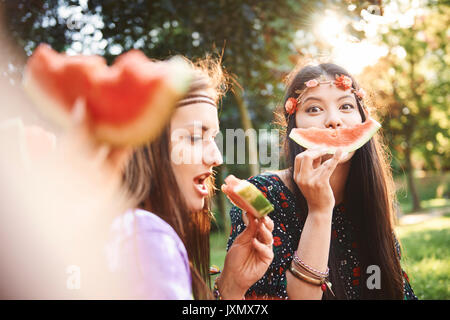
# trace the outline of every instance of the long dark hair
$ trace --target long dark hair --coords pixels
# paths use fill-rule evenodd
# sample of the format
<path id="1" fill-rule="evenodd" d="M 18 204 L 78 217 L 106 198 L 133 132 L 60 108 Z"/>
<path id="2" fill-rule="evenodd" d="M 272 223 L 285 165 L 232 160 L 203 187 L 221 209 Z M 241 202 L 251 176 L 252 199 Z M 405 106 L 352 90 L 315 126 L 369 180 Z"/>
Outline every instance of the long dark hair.
<path id="1" fill-rule="evenodd" d="M 188 255 L 192 280 L 192 288 L 195 299 L 212 299 L 211 286 L 209 273 L 210 253 L 209 235 L 212 216 L 210 208 L 210 200 L 213 194 L 214 184 L 214 178 L 210 177 L 207 182 L 209 189 L 210 195 L 205 203 L 203 210 L 196 212 L 190 212 L 183 195 L 177 183 L 172 167 L 170 152 L 170 126 L 166 126 L 159 138 L 153 142 L 135 150 L 131 159 L 126 168 L 124 175 L 124 182 L 140 207 L 157 215 L 167 222 L 173 228 L 185 245 Z M 220 65 L 220 60 L 208 57 L 191 64 L 198 76 L 190 91 L 205 90 L 217 104 L 226 89 L 226 79 Z"/>
<path id="2" fill-rule="evenodd" d="M 369 290 L 365 285 L 366 279 L 362 278 L 362 299 L 403 299 L 403 278 L 399 258 L 396 252 L 395 238 L 393 228 L 395 190 L 388 160 L 388 153 L 382 142 L 381 136 L 377 133 L 364 146 L 357 150 L 351 160 L 351 166 L 345 187 L 344 202 L 347 215 L 356 228 L 356 238 L 359 244 L 361 275 L 364 277 L 367 266 L 376 265 L 380 267 L 381 273 L 381 290 Z M 359 89 L 359 85 L 351 75 L 344 69 L 334 64 L 327 63 L 316 66 L 308 66 L 293 71 L 288 78 L 287 88 L 282 106 L 291 97 L 297 98 L 296 90 L 301 90 L 305 88 L 305 82 L 323 75 L 333 79 L 337 75 L 345 75 L 352 79 L 354 89 Z M 278 115 L 278 120 L 282 119 L 286 136 L 284 144 L 285 159 L 290 171 L 290 183 L 294 191 L 298 208 L 303 219 L 307 219 L 308 209 L 306 200 L 294 181 L 292 172 L 296 155 L 306 150 L 288 138 L 290 131 L 296 127 L 295 115 L 288 115 L 283 109 Z M 332 242 L 329 256 L 330 278 L 337 299 L 347 299 L 343 284 L 338 274 L 338 262 Z M 363 123 L 366 119 L 363 102 L 356 99 Z M 328 299 L 333 297 L 327 292 L 323 298 Z"/>

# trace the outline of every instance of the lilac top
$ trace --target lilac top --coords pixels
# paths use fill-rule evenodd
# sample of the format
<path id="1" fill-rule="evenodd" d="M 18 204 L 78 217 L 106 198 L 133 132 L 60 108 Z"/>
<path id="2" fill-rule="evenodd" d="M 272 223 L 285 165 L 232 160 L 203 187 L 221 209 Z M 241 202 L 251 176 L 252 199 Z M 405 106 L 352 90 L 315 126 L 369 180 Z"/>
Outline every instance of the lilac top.
<path id="1" fill-rule="evenodd" d="M 187 252 L 180 238 L 169 224 L 153 213 L 138 209 L 128 211 L 114 220 L 111 229 L 111 240 L 107 247 L 109 269 L 120 276 L 127 278 L 127 289 L 129 290 L 131 299 L 152 299 L 159 300 L 192 299 L 191 278 Z"/>

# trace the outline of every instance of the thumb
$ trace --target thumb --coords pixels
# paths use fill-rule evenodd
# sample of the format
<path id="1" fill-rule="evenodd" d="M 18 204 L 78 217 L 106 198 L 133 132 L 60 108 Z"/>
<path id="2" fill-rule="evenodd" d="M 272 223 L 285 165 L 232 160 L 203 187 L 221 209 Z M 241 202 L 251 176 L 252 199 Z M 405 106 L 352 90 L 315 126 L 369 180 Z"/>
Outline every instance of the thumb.
<path id="1" fill-rule="evenodd" d="M 248 218 L 249 222 L 247 226 L 240 235 L 241 235 L 243 239 L 247 240 L 247 241 L 252 239 L 255 238 L 258 230 L 259 223 L 258 219 L 254 218 L 252 215 L 248 215 Z"/>

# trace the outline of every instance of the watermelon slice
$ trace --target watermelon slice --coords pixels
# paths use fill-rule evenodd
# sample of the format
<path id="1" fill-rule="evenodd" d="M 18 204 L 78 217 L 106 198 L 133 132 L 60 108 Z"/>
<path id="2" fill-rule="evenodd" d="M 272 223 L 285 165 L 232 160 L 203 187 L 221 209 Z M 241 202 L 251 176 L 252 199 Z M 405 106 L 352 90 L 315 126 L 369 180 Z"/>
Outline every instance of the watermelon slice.
<path id="1" fill-rule="evenodd" d="M 312 128 L 293 128 L 288 136 L 301 146 L 307 149 L 316 148 L 327 148 L 329 153 L 334 154 L 338 148 L 342 148 L 342 151 L 350 153 L 362 147 L 376 132 L 382 125 L 370 117 L 368 117 L 366 121 L 351 128 L 326 129 Z"/>
<path id="2" fill-rule="evenodd" d="M 194 73 L 184 60 L 176 57 L 168 61 L 154 62 L 148 59 L 141 51 L 133 50 L 118 57 L 112 66 L 107 65 L 105 59 L 99 56 L 68 56 L 54 51 L 48 45 L 40 44 L 28 61 L 25 70 L 23 84 L 32 99 L 40 107 L 44 113 L 57 123 L 67 127 L 71 122 L 71 112 L 78 98 L 85 102 L 87 116 L 94 135 L 99 141 L 113 145 L 137 145 L 145 143 L 157 136 L 161 128 L 165 125 L 177 102 L 188 91 Z"/>
<path id="3" fill-rule="evenodd" d="M 222 186 L 222 191 L 228 196 L 232 203 L 244 210 L 244 211 L 249 212 L 258 218 L 262 218 L 274 210 L 274 208 L 270 202 L 266 198 L 263 194 L 256 186 L 245 180 L 239 179 L 232 175 L 229 175 L 225 180 L 226 185 Z"/>

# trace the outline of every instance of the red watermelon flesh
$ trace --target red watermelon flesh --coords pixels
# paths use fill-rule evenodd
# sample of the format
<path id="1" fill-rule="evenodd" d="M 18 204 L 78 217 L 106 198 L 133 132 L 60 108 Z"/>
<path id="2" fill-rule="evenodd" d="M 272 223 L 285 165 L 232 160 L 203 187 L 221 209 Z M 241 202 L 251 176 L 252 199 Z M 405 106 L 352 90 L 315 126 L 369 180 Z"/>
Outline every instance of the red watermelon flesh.
<path id="1" fill-rule="evenodd" d="M 90 75 L 97 69 L 107 67 L 106 62 L 101 56 L 77 56 L 69 57 L 58 53 L 50 48 L 48 45 L 42 44 L 35 51 L 32 56 L 28 61 L 24 81 L 25 88 L 27 88 L 29 77 L 32 76 L 42 89 L 52 95 L 55 100 L 57 100 L 66 111 L 70 112 L 76 100 L 81 94 L 85 94 L 91 90 L 92 86 Z"/>
<path id="2" fill-rule="evenodd" d="M 124 119 L 131 119 L 136 117 L 142 112 L 145 107 L 145 101 L 151 100 L 154 93 L 162 84 L 164 77 L 156 64 L 148 61 L 144 64 L 136 64 L 135 61 L 130 61 L 130 64 L 113 65 L 109 70 L 101 72 L 93 76 L 93 81 L 98 84 L 92 87 L 87 96 L 87 102 L 88 108 L 94 121 L 104 122 L 119 125 L 124 123 Z M 137 67 L 146 69 L 147 64 L 153 64 L 150 68 L 153 72 L 149 74 L 143 75 Z M 135 58 L 134 57 L 126 57 L 122 60 Z M 134 107 L 125 107 L 123 106 L 136 106 Z"/>
<path id="3" fill-rule="evenodd" d="M 68 126 L 71 120 L 70 113 L 77 99 L 83 99 L 93 131 L 98 140 L 114 145 L 136 145 L 144 143 L 155 137 L 166 122 L 176 103 L 188 90 L 192 77 L 192 72 L 185 62 L 178 59 L 161 62 L 154 62 L 150 60 L 141 52 L 137 50 L 132 50 L 118 57 L 112 66 L 108 66 L 104 58 L 97 56 L 69 56 L 58 53 L 46 45 L 40 45 L 29 60 L 25 71 L 24 85 L 31 97 L 43 110 L 50 118 L 63 125 Z"/>
<path id="4" fill-rule="evenodd" d="M 288 136 L 297 143 L 307 149 L 316 148 L 327 148 L 329 153 L 336 153 L 337 148 L 341 148 L 343 152 L 351 152 L 363 146 L 376 132 L 381 126 L 377 121 L 370 117 L 363 123 L 358 124 L 350 128 L 327 129 L 313 128 L 293 128 Z"/>

